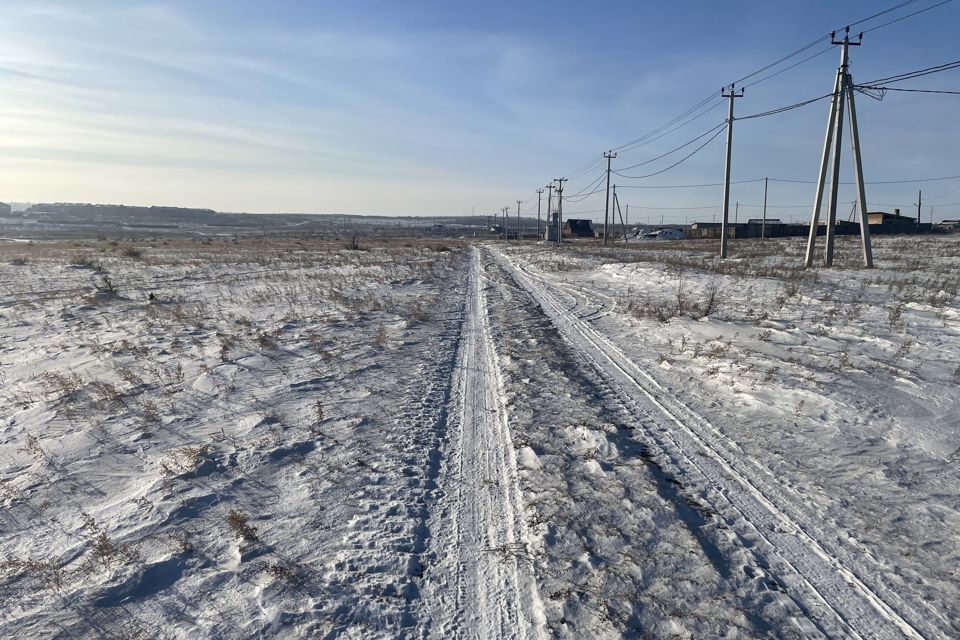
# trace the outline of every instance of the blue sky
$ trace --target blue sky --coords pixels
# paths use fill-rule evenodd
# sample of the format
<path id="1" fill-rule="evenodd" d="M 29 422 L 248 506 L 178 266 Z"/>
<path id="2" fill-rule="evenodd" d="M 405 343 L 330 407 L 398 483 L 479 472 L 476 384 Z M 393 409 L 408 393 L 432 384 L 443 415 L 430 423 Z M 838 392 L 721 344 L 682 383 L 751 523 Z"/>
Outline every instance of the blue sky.
<path id="1" fill-rule="evenodd" d="M 224 2 L 0 2 L 0 199 L 16 201 L 82 201 L 203 206 L 226 211 L 282 211 L 409 214 L 487 213 L 525 198 L 524 209 L 535 211 L 534 189 L 655 128 L 733 81 L 837 28 L 897 2 L 604 2 Z M 892 93 L 881 103 L 857 94 L 867 180 L 891 180 L 960 175 L 959 97 Z M 733 177 L 813 179 L 817 170 L 828 104 L 821 102 L 779 116 L 736 123 Z M 950 3 L 867 34 L 862 47 L 852 50 L 852 73 L 861 81 L 960 59 L 960 1 Z M 634 220 L 646 216 L 678 221 L 710 218 L 719 206 L 720 188 L 660 190 L 635 187 L 721 181 L 724 149 L 722 135 L 686 163 L 648 180 L 615 179 Z M 828 93 L 839 53 L 834 49 L 752 88 L 736 106 L 738 115 L 755 113 Z M 919 187 L 938 218 L 960 216 L 960 180 L 869 187 L 870 210 L 913 206 Z M 724 107 L 719 106 L 668 136 L 620 154 L 613 167 L 634 165 L 666 152 L 723 121 Z M 777 182 L 770 187 L 771 216 L 807 217 L 813 186 Z M 740 218 L 758 216 L 762 182 L 735 185 L 731 198 L 742 203 Z M 902 86 L 960 90 L 960 71 L 950 71 Z M 591 218 L 604 204 L 600 194 L 565 207 Z M 860 27 L 868 28 L 938 2 L 921 0 Z M 568 182 L 567 193 L 576 193 L 601 173 L 594 167 Z M 669 165 L 673 157 L 636 169 L 652 171 Z M 841 189 L 844 216 L 853 192 Z M 849 157 L 844 155 L 843 180 L 850 177 Z M 789 62 L 830 47 L 823 43 Z"/>

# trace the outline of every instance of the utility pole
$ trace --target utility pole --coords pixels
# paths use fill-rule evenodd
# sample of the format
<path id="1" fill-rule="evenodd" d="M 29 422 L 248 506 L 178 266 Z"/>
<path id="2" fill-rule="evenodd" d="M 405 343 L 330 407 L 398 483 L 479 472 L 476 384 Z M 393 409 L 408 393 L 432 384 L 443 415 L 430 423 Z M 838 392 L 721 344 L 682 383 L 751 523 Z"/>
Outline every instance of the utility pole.
<path id="1" fill-rule="evenodd" d="M 545 187 L 548 191 L 548 210 L 546 214 L 546 221 L 545 219 L 543 238 L 545 242 L 548 236 L 547 230 L 550 226 L 551 222 L 551 216 L 553 215 L 552 204 L 552 195 L 554 187 L 552 182 Z"/>
<path id="2" fill-rule="evenodd" d="M 626 225 L 629 226 L 629 206 L 628 202 L 625 206 L 625 211 Z"/>
<path id="3" fill-rule="evenodd" d="M 808 268 L 812 265 L 828 163 L 832 161 L 832 172 L 824 260 L 825 266 L 833 266 L 837 198 L 838 194 L 844 105 L 848 106 L 851 142 L 857 197 L 857 204 L 860 214 L 861 240 L 864 266 L 873 268 L 872 248 L 869 231 L 869 222 L 862 171 L 862 164 L 852 76 L 849 72 L 849 46 L 861 46 L 863 33 L 859 33 L 857 43 L 849 40 L 849 26 L 841 41 L 836 40 L 836 31 L 831 34 L 832 44 L 841 46 L 841 57 L 835 81 L 816 192 L 809 233 L 804 266 Z"/>
<path id="4" fill-rule="evenodd" d="M 721 237 L 720 258 L 727 258 L 727 243 L 730 185 L 730 180 L 732 149 L 734 99 L 744 95 L 744 90 L 736 91 L 735 86 L 731 83 L 729 92 L 722 88 L 720 96 L 728 98 L 728 111 L 725 168 L 723 199 L 723 215 L 721 225 Z"/>
<path id="5" fill-rule="evenodd" d="M 557 185 L 558 199 L 557 234 L 557 243 L 560 247 L 562 240 L 562 201 L 563 183 L 567 181 L 567 179 L 562 177 L 558 179 L 553 180 L 559 184 Z"/>
<path id="6" fill-rule="evenodd" d="M 617 157 L 617 154 L 610 151 L 603 154 L 603 157 L 608 160 L 606 176 L 606 186 L 605 209 L 603 240 L 603 246 L 607 246 L 608 240 L 609 212 L 610 198 L 610 183 L 611 163 L 612 159 Z"/>
<path id="7" fill-rule="evenodd" d="M 517 208 L 517 242 L 519 243 L 521 238 L 520 221 L 520 209 L 522 201 L 520 200 L 516 200 Z"/>
<path id="8" fill-rule="evenodd" d="M 507 231 L 507 216 L 509 209 L 507 206 L 502 208 L 503 232 L 503 240 L 506 242 L 508 238 Z"/>
<path id="9" fill-rule="evenodd" d="M 541 225 L 541 203 L 542 199 L 541 194 L 543 193 L 543 189 L 541 188 L 536 190 L 538 196 L 537 219 L 537 228 L 535 241 L 539 241 Z"/>
<path id="10" fill-rule="evenodd" d="M 769 178 L 765 177 L 764 185 L 764 192 L 763 211 L 762 218 L 761 235 L 761 239 L 765 239 L 765 229 L 766 221 L 767 203 L 768 183 L 768 179 Z"/>
<path id="11" fill-rule="evenodd" d="M 918 190 L 918 196 L 917 211 L 918 215 L 917 228 L 917 232 L 919 235 L 920 231 L 921 209 L 922 203 L 922 190 Z"/>
<path id="12" fill-rule="evenodd" d="M 613 185 L 613 200 L 615 208 L 619 216 L 622 230 L 622 234 L 626 245 L 628 242 L 627 233 L 627 229 L 617 195 L 616 190 L 616 185 Z"/>

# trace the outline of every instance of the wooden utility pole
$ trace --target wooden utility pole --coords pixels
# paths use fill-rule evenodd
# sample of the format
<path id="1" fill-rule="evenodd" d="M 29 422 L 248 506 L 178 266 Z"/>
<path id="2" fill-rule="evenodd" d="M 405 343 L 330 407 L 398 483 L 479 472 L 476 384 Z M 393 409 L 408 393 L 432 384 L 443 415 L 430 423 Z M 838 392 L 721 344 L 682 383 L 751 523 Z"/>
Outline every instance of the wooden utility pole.
<path id="1" fill-rule="evenodd" d="M 743 97 L 745 90 L 736 91 L 735 86 L 731 83 L 729 94 L 725 89 L 721 89 L 721 96 L 728 98 L 728 110 L 725 167 L 723 199 L 723 213 L 721 225 L 721 235 L 720 258 L 727 258 L 727 242 L 730 186 L 731 168 L 734 102 L 735 98 Z"/>
<path id="2" fill-rule="evenodd" d="M 609 215 L 610 197 L 610 183 L 611 163 L 612 159 L 617 157 L 617 154 L 609 151 L 602 156 L 608 160 L 608 164 L 606 174 L 606 186 L 605 211 L 603 237 L 603 246 L 606 246 L 608 242 L 608 228 L 610 219 Z"/>

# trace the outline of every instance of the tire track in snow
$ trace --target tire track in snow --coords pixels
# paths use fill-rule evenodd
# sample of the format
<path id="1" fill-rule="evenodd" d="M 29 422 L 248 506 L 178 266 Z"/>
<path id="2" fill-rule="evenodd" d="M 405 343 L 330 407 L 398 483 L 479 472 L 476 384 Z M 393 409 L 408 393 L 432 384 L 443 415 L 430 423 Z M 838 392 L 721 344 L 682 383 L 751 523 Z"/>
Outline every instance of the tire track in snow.
<path id="1" fill-rule="evenodd" d="M 489 330 L 486 304 L 481 286 L 483 278 L 478 250 L 473 248 L 468 278 L 465 324 L 456 359 L 448 429 L 449 435 L 440 476 L 441 497 L 430 522 L 433 562 L 424 588 L 431 619 L 428 635 L 440 638 L 542 638 L 544 615 L 529 562 L 515 455 L 503 401 L 502 382 Z"/>
<path id="2" fill-rule="evenodd" d="M 689 416 L 693 410 L 680 408 L 657 397 L 664 391 L 607 339 L 582 320 L 544 288 L 536 275 L 518 267 L 502 254 L 498 256 L 519 283 L 537 300 L 567 341 L 587 359 L 607 385 L 613 398 L 639 420 L 638 438 L 646 440 L 678 477 L 690 479 L 719 513 L 728 517 L 727 523 L 744 541 L 760 539 L 755 552 L 772 556 L 771 567 L 791 586 L 790 594 L 827 636 L 839 630 L 847 636 L 862 638 L 921 638 L 939 634 L 924 614 L 882 585 L 872 587 L 867 584 L 868 577 L 852 569 L 830 550 L 830 544 L 785 497 L 756 477 L 730 447 L 720 444 L 705 420 Z"/>

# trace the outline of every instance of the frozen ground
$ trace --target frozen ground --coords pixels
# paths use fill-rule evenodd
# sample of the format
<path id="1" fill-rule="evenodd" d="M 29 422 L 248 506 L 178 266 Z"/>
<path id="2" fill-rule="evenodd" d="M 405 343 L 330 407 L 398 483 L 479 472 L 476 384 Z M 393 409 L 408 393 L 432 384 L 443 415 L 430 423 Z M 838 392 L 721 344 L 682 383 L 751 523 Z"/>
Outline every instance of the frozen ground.
<path id="1" fill-rule="evenodd" d="M 715 246 L 693 242 L 616 246 L 462 246 L 393 242 L 359 247 L 305 240 L 0 243 L 0 599 L 0 637 L 218 638 L 759 637 L 947 638 L 960 636 L 960 394 L 960 241 L 883 238 L 876 247 L 878 270 L 856 270 L 854 244 L 841 243 L 837 270 L 799 270 L 800 241 L 734 243 L 729 261 L 714 260 Z"/>

